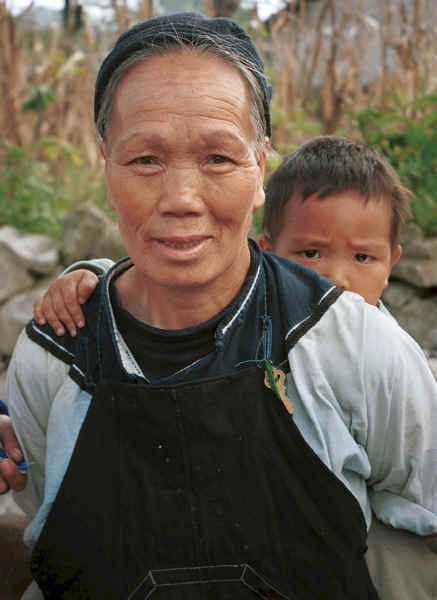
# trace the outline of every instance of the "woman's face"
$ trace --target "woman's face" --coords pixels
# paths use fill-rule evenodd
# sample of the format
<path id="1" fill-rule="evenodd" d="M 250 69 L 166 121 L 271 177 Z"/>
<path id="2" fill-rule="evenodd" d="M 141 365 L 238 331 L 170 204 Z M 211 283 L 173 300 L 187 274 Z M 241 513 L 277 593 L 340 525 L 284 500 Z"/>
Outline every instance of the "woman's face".
<path id="1" fill-rule="evenodd" d="M 131 68 L 117 88 L 106 139 L 102 148 L 106 164 L 109 203 L 117 211 L 121 235 L 145 289 L 159 289 L 167 293 L 169 288 L 204 289 L 216 293 L 234 288 L 236 294 L 243 281 L 250 263 L 247 239 L 253 211 L 264 203 L 263 180 L 265 155 L 257 156 L 249 90 L 244 79 L 237 70 L 220 58 L 211 55 L 179 50 L 166 55 L 154 57 Z"/>

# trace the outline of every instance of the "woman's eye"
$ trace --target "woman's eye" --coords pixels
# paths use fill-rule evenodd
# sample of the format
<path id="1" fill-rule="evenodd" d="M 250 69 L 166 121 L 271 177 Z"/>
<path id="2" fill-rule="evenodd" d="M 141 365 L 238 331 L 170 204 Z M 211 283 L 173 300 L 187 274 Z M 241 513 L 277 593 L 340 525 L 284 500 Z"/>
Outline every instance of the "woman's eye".
<path id="1" fill-rule="evenodd" d="M 298 254 L 305 257 L 306 258 L 311 259 L 320 258 L 320 254 L 319 250 L 315 249 L 307 249 L 309 250 L 305 250 L 298 252 Z"/>
<path id="2" fill-rule="evenodd" d="M 362 263 L 366 263 L 370 262 L 372 257 L 366 254 L 362 253 L 358 253 L 355 255 L 356 261 Z"/>
<path id="3" fill-rule="evenodd" d="M 147 155 L 149 156 L 141 156 L 136 158 L 132 160 L 130 164 L 137 164 L 146 165 L 155 164 L 157 159 L 153 156 Z"/>
<path id="4" fill-rule="evenodd" d="M 216 154 L 212 154 L 214 155 L 210 155 L 209 158 L 210 162 L 214 163 L 215 164 L 220 164 L 228 162 L 230 159 L 227 157 L 222 155 Z"/>

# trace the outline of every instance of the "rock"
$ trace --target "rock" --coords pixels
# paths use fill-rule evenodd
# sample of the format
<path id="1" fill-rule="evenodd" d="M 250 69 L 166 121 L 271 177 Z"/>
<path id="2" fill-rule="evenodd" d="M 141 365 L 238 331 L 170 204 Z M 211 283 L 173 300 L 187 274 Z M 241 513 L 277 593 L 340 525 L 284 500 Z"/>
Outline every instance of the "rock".
<path id="1" fill-rule="evenodd" d="M 398 321 L 401 326 L 424 348 L 429 349 L 435 343 L 437 316 L 437 296 L 431 296 L 427 298 L 421 298 L 418 296 L 414 296 L 403 304 L 397 307 L 390 304 L 385 294 L 384 300 L 389 310 Z"/>
<path id="2" fill-rule="evenodd" d="M 0 303 L 10 298 L 14 295 L 30 288 L 33 284 L 34 280 L 25 267 L 11 250 L 6 246 L 0 245 L 0 280 L 2 284 L 0 287 Z"/>
<path id="3" fill-rule="evenodd" d="M 409 283 L 420 288 L 437 287 L 437 237 L 424 238 L 419 227 L 413 223 L 409 223 L 405 227 L 402 233 L 402 238 L 403 254 L 400 260 L 394 266 L 392 272 L 393 277 Z"/>
<path id="4" fill-rule="evenodd" d="M 95 258 L 110 258 L 115 261 L 126 256 L 127 253 L 125 248 L 117 225 L 109 224 L 105 229 L 101 238 L 97 243 L 94 249 Z"/>
<path id="5" fill-rule="evenodd" d="M 67 216 L 64 221 L 64 240 L 61 249 L 61 255 L 63 264 L 67 266 L 74 262 L 85 259 L 102 257 L 96 251 L 96 247 L 105 237 L 105 231 L 113 225 L 103 212 L 90 202 L 81 206 L 73 213 Z"/>
<path id="6" fill-rule="evenodd" d="M 434 327 L 429 334 L 430 341 L 429 350 L 429 354 L 430 358 L 435 360 L 436 364 L 436 368 L 437 366 L 437 327 Z"/>
<path id="7" fill-rule="evenodd" d="M 437 259 L 437 238 L 434 237 L 430 238 L 424 238 L 419 227 L 413 223 L 409 223 L 405 228 L 402 235 L 403 256 L 404 258 L 427 259 Z"/>
<path id="8" fill-rule="evenodd" d="M 419 240 L 423 238 L 422 232 L 419 226 L 411 221 L 404 225 L 401 234 L 401 242 L 403 247 L 407 246 L 414 241 Z"/>
<path id="9" fill-rule="evenodd" d="M 382 299 L 385 305 L 390 306 L 390 310 L 398 310 L 416 296 L 417 290 L 412 286 L 404 282 L 391 279 L 388 288 L 384 291 Z"/>
<path id="10" fill-rule="evenodd" d="M 424 288 L 435 287 L 437 286 L 437 262 L 436 257 L 432 258 L 416 259 L 418 258 L 409 258 L 405 256 L 400 259 L 394 266 L 392 270 L 392 277 L 409 283 L 415 286 Z"/>
<path id="11" fill-rule="evenodd" d="M 0 340 L 0 354 L 11 355 L 19 334 L 23 328 L 33 315 L 33 306 L 35 301 L 44 294 L 50 283 L 59 272 L 52 276 L 40 281 L 39 284 L 30 291 L 16 295 L 6 302 L 0 308 L 0 329 L 1 333 Z"/>
<path id="12" fill-rule="evenodd" d="M 426 259 L 434 259 L 437 255 L 437 238 L 431 238 L 427 239 L 425 238 L 413 242 L 406 247 L 405 248 L 404 256 L 407 258 Z"/>
<path id="13" fill-rule="evenodd" d="M 0 227 L 0 248 L 7 248 L 27 270 L 43 275 L 51 273 L 56 267 L 59 261 L 59 243 L 48 236 L 37 234 L 19 232 L 15 228 L 8 226 Z"/>

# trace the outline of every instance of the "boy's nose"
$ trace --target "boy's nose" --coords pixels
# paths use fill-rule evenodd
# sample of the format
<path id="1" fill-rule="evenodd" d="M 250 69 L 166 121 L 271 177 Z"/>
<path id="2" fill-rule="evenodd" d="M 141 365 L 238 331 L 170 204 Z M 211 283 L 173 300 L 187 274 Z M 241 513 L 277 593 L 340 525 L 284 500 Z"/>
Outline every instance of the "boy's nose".
<path id="1" fill-rule="evenodd" d="M 327 266 L 323 275 L 332 281 L 337 285 L 344 288 L 345 290 L 349 290 L 349 278 L 347 274 L 347 270 L 342 265 L 338 264 L 332 264 Z"/>

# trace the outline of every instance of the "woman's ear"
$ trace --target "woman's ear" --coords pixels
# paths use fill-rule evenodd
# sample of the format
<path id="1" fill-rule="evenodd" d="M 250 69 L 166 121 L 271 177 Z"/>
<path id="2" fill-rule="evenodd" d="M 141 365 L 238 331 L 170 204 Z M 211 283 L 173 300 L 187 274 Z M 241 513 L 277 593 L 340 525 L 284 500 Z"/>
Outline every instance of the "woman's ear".
<path id="1" fill-rule="evenodd" d="M 105 171 L 107 174 L 108 160 L 108 151 L 107 144 L 103 139 L 99 139 L 99 150 L 102 157 L 105 163 Z M 115 211 L 116 208 L 112 199 L 109 185 L 107 183 L 107 202 L 110 208 L 111 208 Z"/>
<path id="2" fill-rule="evenodd" d="M 265 137 L 265 144 L 263 148 L 259 153 L 257 157 L 258 174 L 259 178 L 257 195 L 254 202 L 253 206 L 253 210 L 256 210 L 260 208 L 264 205 L 265 201 L 264 183 L 265 171 L 268 150 L 270 145 L 269 138 Z"/>
<path id="3" fill-rule="evenodd" d="M 106 145 L 105 141 L 101 138 L 99 140 L 99 150 L 102 157 L 106 164 L 107 156 L 107 152 Z"/>

